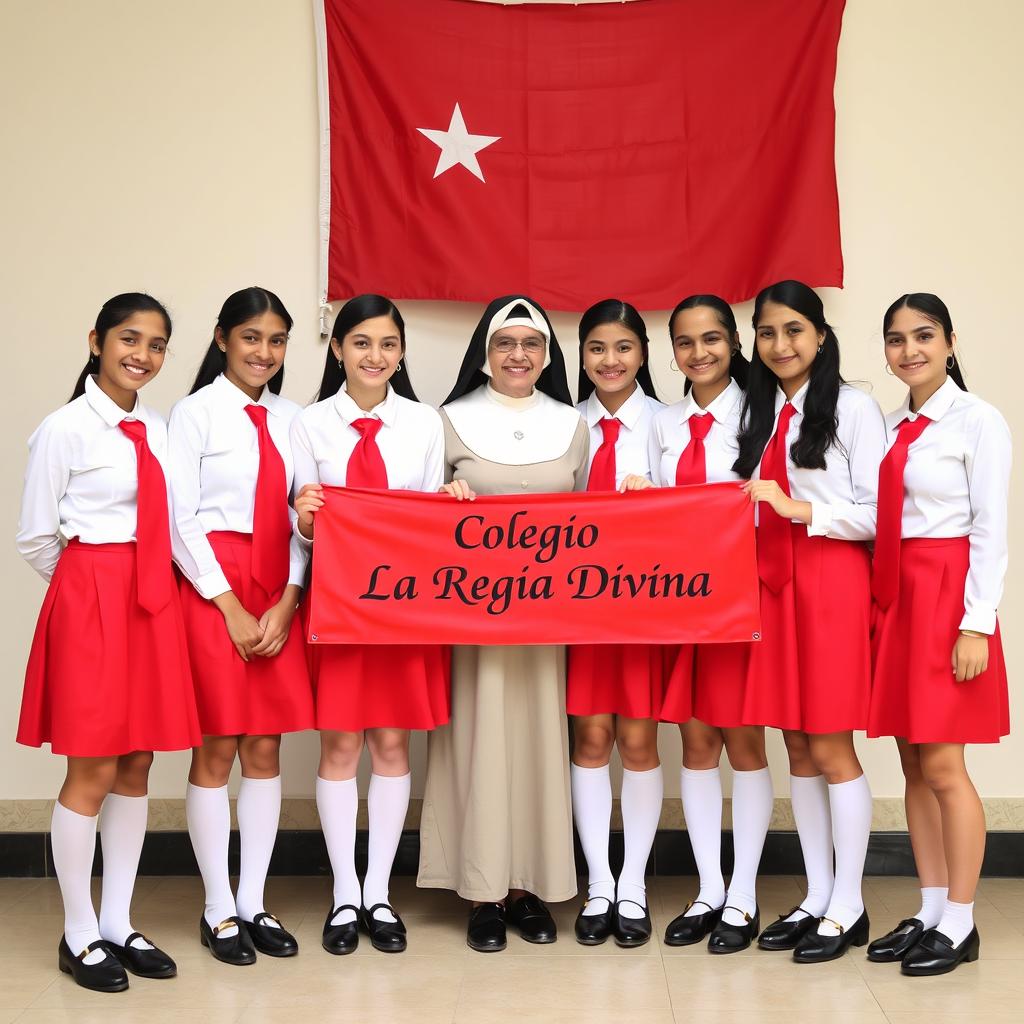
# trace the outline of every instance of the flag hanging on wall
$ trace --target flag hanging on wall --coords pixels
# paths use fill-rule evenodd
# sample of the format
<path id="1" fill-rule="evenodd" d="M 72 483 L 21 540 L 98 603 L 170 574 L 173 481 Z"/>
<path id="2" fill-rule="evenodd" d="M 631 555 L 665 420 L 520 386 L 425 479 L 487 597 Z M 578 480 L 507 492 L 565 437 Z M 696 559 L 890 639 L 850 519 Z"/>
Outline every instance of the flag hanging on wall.
<path id="1" fill-rule="evenodd" d="M 844 0 L 640 0 L 622 4 L 506 5 L 456 0 L 316 0 L 321 88 L 321 274 L 325 301 L 374 290 L 396 298 L 488 301 L 497 294 L 528 293 L 552 309 L 580 310 L 611 294 L 645 309 L 669 309 L 686 294 L 709 291 L 739 302 L 775 280 L 794 277 L 814 286 L 841 285 L 843 275 L 834 158 L 834 82 Z"/>

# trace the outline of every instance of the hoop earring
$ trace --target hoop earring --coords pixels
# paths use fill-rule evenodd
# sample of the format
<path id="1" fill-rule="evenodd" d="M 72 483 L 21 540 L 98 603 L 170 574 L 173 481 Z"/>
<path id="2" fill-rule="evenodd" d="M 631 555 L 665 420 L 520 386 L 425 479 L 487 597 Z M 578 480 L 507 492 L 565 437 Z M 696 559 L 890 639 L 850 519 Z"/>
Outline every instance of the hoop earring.
<path id="1" fill-rule="evenodd" d="M 681 372 L 678 365 L 673 358 L 670 362 L 670 370 L 674 372 Z"/>
<path id="2" fill-rule="evenodd" d="M 947 371 L 952 370 L 956 365 L 956 360 L 955 356 L 951 352 L 948 356 L 946 360 L 946 367 Z"/>
<path id="3" fill-rule="evenodd" d="M 338 358 L 337 363 L 339 369 L 343 369 L 343 360 L 340 358 Z"/>
<path id="4" fill-rule="evenodd" d="M 892 370 L 890 365 L 887 362 L 884 369 L 885 373 L 891 376 L 896 376 Z"/>
<path id="5" fill-rule="evenodd" d="M 823 343 L 817 347 L 817 354 L 820 354 L 823 348 Z"/>
<path id="6" fill-rule="evenodd" d="M 401 361 L 400 361 L 397 366 L 395 372 L 398 373 L 402 372 L 403 369 Z"/>

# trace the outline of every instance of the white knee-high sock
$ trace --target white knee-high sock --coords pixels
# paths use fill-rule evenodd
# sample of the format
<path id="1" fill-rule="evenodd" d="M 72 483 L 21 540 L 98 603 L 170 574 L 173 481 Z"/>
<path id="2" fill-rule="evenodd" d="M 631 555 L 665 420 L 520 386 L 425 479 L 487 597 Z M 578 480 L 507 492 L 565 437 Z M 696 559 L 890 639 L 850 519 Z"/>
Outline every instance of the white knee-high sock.
<path id="1" fill-rule="evenodd" d="M 623 770 L 621 801 L 624 835 L 624 863 L 616 885 L 616 899 L 632 901 L 620 906 L 619 913 L 624 917 L 643 918 L 642 908 L 647 906 L 646 897 L 645 871 L 660 819 L 663 801 L 663 774 L 660 766 L 644 771 Z"/>
<path id="2" fill-rule="evenodd" d="M 337 907 L 346 904 L 358 907 L 361 902 L 361 891 L 355 868 L 354 854 L 358 805 L 357 783 L 355 778 L 341 781 L 326 780 L 318 776 L 316 783 L 316 797 L 317 807 L 333 873 L 333 906 Z M 335 916 L 332 923 L 337 924 L 347 923 L 355 920 L 355 914 L 347 909 Z"/>
<path id="3" fill-rule="evenodd" d="M 121 946 L 134 930 L 130 920 L 130 906 L 146 830 L 148 815 L 148 795 L 134 797 L 111 793 L 104 800 L 99 819 L 99 827 L 103 861 L 102 891 L 99 920 L 100 932 L 104 939 Z M 137 948 L 152 948 L 144 940 L 134 939 L 132 945 Z"/>
<path id="4" fill-rule="evenodd" d="M 609 765 L 589 768 L 571 764 L 571 782 L 573 809 L 577 830 L 588 867 L 588 906 L 583 909 L 583 915 L 603 914 L 608 911 L 615 897 L 615 884 L 609 862 L 609 843 L 612 800 Z"/>
<path id="5" fill-rule="evenodd" d="M 920 920 L 926 930 L 937 926 L 942 917 L 948 895 L 948 887 L 922 887 L 920 891 L 921 895 L 921 907 L 915 916 Z"/>
<path id="6" fill-rule="evenodd" d="M 367 870 L 362 889 L 363 906 L 368 909 L 377 904 L 389 904 L 389 881 L 407 815 L 411 789 L 411 773 L 402 776 L 392 777 L 371 774 L 368 792 L 368 822 L 369 826 Z M 374 919 L 390 922 L 394 921 L 393 915 L 384 909 L 374 912 Z"/>
<path id="7" fill-rule="evenodd" d="M 97 818 L 78 814 L 56 801 L 54 807 L 51 822 L 51 841 L 54 866 L 61 892 L 65 916 L 64 934 L 72 954 L 77 956 L 89 945 L 101 938 L 91 894 L 91 874 L 95 850 Z M 104 957 L 102 950 L 96 950 L 86 958 L 85 963 L 99 963 Z"/>
<path id="8" fill-rule="evenodd" d="M 973 913 L 974 902 L 966 904 L 952 902 L 947 899 L 944 903 L 943 913 L 936 930 L 950 938 L 954 946 L 960 946 L 974 928 Z"/>
<path id="9" fill-rule="evenodd" d="M 866 777 L 862 775 L 850 781 L 828 786 L 835 854 L 835 883 L 825 916 L 828 920 L 819 924 L 818 933 L 824 935 L 837 935 L 840 931 L 829 922 L 834 921 L 848 930 L 864 912 L 862 881 L 872 819 L 872 797 Z"/>
<path id="10" fill-rule="evenodd" d="M 215 927 L 222 921 L 236 915 L 236 907 L 230 884 L 228 869 L 228 850 L 230 834 L 230 811 L 228 787 L 200 787 L 189 783 L 186 792 L 186 818 L 191 841 L 205 889 L 205 904 L 204 915 L 210 927 Z M 234 927 L 222 930 L 221 937 L 229 937 L 238 933 Z"/>
<path id="11" fill-rule="evenodd" d="M 243 920 L 252 922 L 255 916 L 265 911 L 264 890 L 270 862 L 277 835 L 281 805 L 281 776 L 264 779 L 242 777 L 236 805 L 240 842 L 240 870 L 235 900 L 238 914 Z M 265 925 L 277 927 L 272 920 L 264 920 Z"/>
<path id="12" fill-rule="evenodd" d="M 708 907 L 716 909 L 724 905 L 725 887 L 721 864 L 721 834 L 723 801 L 720 770 L 716 768 L 704 770 L 694 770 L 683 767 L 681 771 L 681 798 L 686 825 L 699 875 L 699 894 L 686 916 L 694 916 L 708 912 Z"/>
<path id="13" fill-rule="evenodd" d="M 773 808 L 773 792 L 769 768 L 747 771 L 733 771 L 733 785 L 732 808 L 734 851 L 734 866 L 725 902 L 731 908 L 723 913 L 723 922 L 740 926 L 747 923 L 741 912 L 745 912 L 753 918 L 756 908 L 756 878 Z"/>
<path id="14" fill-rule="evenodd" d="M 827 908 L 834 884 L 832 827 L 827 784 L 823 776 L 801 777 L 790 775 L 792 808 L 802 853 L 807 881 L 807 895 L 799 906 L 813 917 L 821 916 Z M 802 919 L 803 914 L 791 914 L 786 920 Z"/>

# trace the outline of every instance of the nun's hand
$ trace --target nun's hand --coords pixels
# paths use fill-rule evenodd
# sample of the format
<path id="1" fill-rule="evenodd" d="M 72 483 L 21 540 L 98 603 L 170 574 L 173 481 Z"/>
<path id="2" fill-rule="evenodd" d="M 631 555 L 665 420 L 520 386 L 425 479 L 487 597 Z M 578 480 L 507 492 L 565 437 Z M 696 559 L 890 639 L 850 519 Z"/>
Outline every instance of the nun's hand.
<path id="1" fill-rule="evenodd" d="M 654 486 L 650 480 L 643 476 L 635 474 L 629 474 L 624 479 L 618 489 L 622 493 L 633 490 L 641 490 L 651 488 Z"/>
<path id="2" fill-rule="evenodd" d="M 454 480 L 450 483 L 446 483 L 439 488 L 438 493 L 446 494 L 460 501 L 466 500 L 473 501 L 476 497 L 475 493 L 464 480 Z"/>
<path id="3" fill-rule="evenodd" d="M 309 540 L 313 540 L 313 523 L 315 514 L 324 504 L 322 485 L 314 484 L 306 484 L 300 490 L 294 501 L 294 507 L 297 514 L 297 523 L 299 531 L 303 537 Z"/>

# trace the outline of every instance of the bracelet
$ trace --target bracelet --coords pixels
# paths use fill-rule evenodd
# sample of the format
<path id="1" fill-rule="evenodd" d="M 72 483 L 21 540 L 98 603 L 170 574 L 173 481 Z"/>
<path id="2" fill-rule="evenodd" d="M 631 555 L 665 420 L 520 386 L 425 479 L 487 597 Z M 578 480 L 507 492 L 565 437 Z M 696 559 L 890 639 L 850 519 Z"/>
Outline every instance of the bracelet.
<path id="1" fill-rule="evenodd" d="M 977 631 L 965 629 L 960 629 L 959 632 L 961 636 L 972 638 L 979 638 L 988 639 L 988 634 L 982 633 Z"/>

